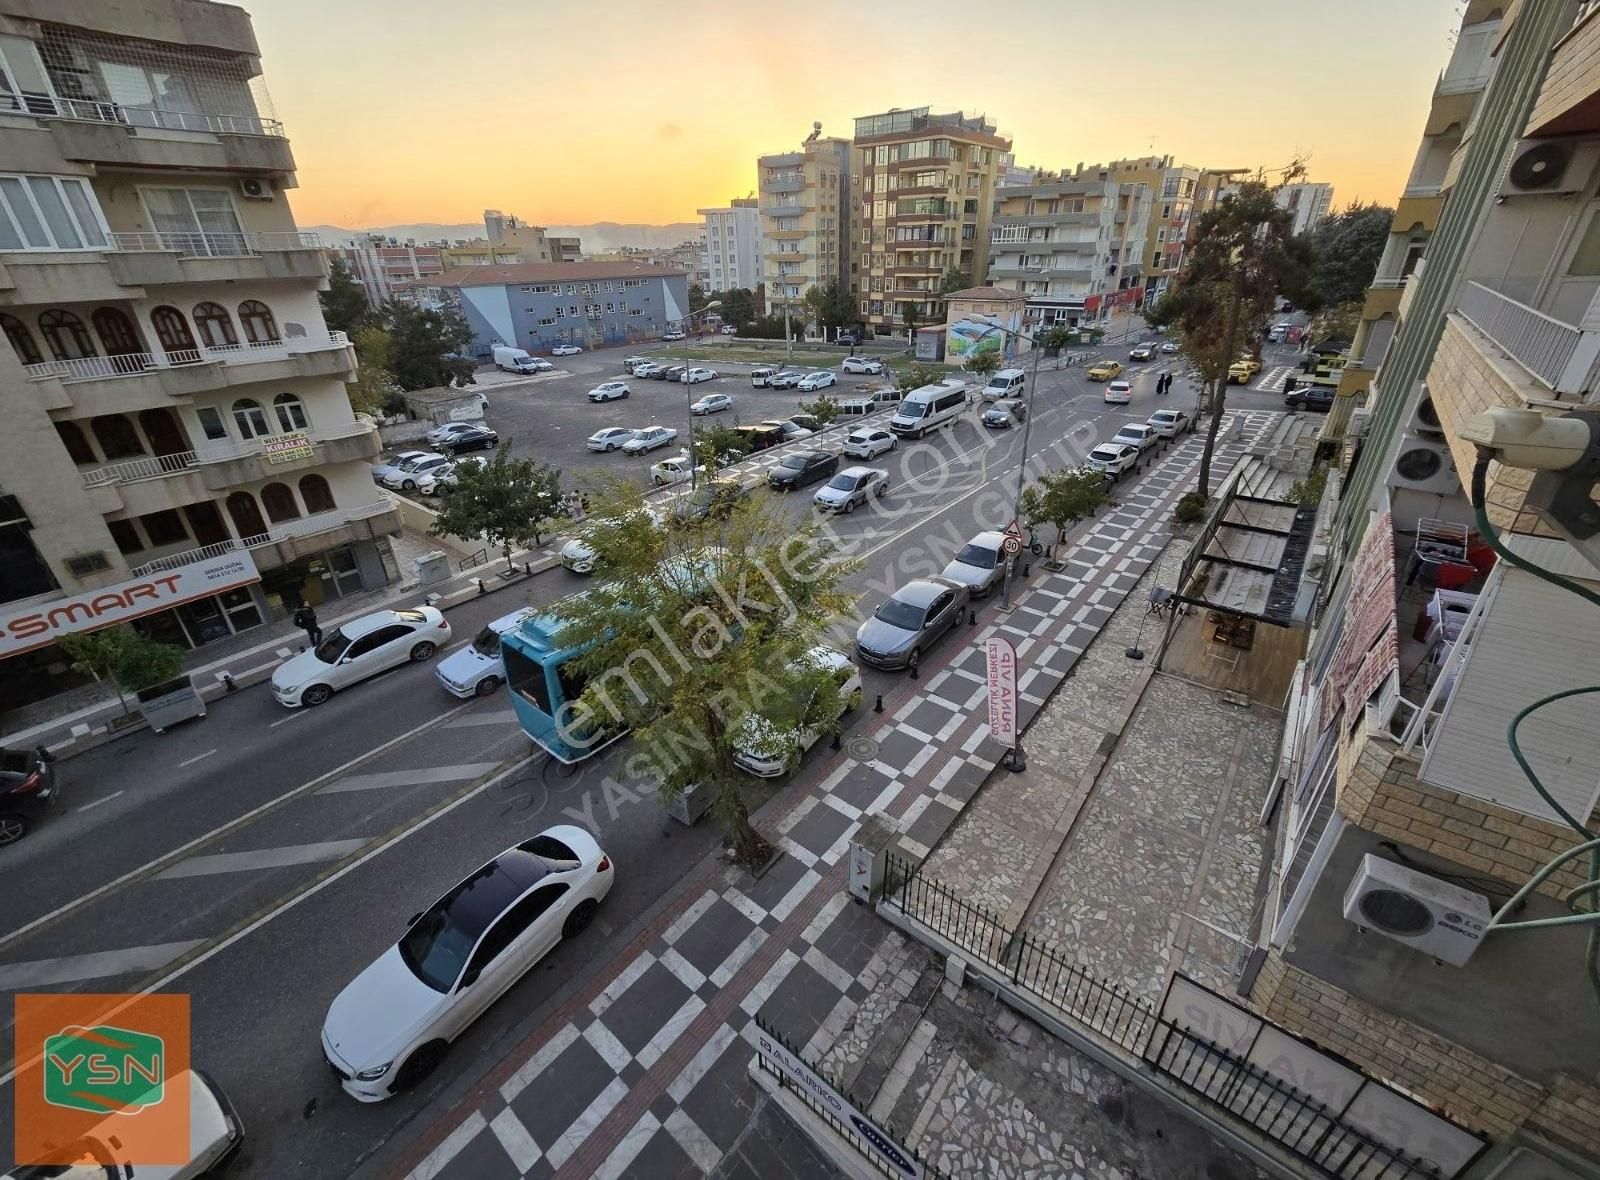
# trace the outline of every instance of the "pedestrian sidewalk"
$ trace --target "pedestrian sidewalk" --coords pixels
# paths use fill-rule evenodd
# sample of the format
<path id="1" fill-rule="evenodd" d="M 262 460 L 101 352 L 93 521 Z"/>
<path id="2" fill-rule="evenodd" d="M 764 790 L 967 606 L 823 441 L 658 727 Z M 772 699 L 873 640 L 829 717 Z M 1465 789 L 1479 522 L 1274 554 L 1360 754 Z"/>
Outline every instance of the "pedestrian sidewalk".
<path id="1" fill-rule="evenodd" d="M 906 705 L 851 740 L 838 764 L 784 814 L 757 816 L 784 854 L 759 880 L 720 862 L 708 863 L 651 925 L 480 1082 L 457 1108 L 405 1149 L 405 1161 L 381 1165 L 382 1174 L 405 1171 L 414 1179 L 520 1176 L 571 1178 L 713 1174 L 737 1140 L 757 1100 L 748 1075 L 759 1012 L 810 1059 L 832 1047 L 889 976 L 900 978 L 900 937 L 870 911 L 848 903 L 844 890 L 848 841 L 864 815 L 876 815 L 899 830 L 897 853 L 919 864 L 938 845 L 1003 757 L 978 707 L 984 696 L 983 640 L 995 632 L 1009 636 L 1018 649 L 1022 723 L 1032 721 L 1162 548 L 1171 507 L 1192 482 L 1202 444 L 1194 435 L 1179 444 L 1081 540 L 1066 571 L 1042 574 L 1014 611 L 973 634 L 973 640 Z M 1242 438 L 1221 445 L 1215 471 L 1223 475 L 1278 415 L 1235 411 Z"/>

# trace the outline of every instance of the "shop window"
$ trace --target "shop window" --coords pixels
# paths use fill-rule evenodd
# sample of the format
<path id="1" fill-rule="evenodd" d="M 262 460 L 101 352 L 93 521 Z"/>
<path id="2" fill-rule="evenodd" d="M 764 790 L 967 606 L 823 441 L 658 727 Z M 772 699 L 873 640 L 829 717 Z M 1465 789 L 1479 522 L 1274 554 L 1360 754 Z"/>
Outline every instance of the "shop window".
<path id="1" fill-rule="evenodd" d="M 157 547 L 182 543 L 189 540 L 189 535 L 180 512 L 169 509 L 143 515 L 139 519 L 152 547 Z"/>
<path id="2" fill-rule="evenodd" d="M 311 514 L 333 510 L 336 506 L 327 480 L 321 474 L 308 474 L 300 479 L 298 485 L 301 497 L 304 502 L 307 513 Z"/>
<path id="3" fill-rule="evenodd" d="M 145 546 L 132 522 L 127 520 L 112 520 L 107 522 L 108 530 L 120 553 L 125 556 L 135 554 L 143 550 Z"/>
<path id="4" fill-rule="evenodd" d="M 308 422 L 303 403 L 297 395 L 290 393 L 281 393 L 274 398 L 274 408 L 280 430 L 286 433 L 308 429 Z"/>
<path id="5" fill-rule="evenodd" d="M 253 399 L 240 399 L 233 404 L 232 411 L 236 426 L 243 439 L 250 440 L 270 433 L 267 417 L 264 408 Z"/>
<path id="6" fill-rule="evenodd" d="M 271 483 L 262 488 L 260 492 L 261 503 L 270 522 L 276 523 L 299 518 L 301 514 L 291 489 L 283 483 Z"/>
<path id="7" fill-rule="evenodd" d="M 234 631 L 238 631 L 261 625 L 262 619 L 258 605 L 248 588 L 240 587 L 225 592 L 217 597 Z"/>

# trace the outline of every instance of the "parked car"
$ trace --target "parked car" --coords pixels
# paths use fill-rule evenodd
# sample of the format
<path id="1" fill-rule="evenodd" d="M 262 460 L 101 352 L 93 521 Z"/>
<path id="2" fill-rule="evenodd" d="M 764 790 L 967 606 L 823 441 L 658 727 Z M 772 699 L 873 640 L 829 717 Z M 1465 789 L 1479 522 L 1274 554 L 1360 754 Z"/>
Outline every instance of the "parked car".
<path id="1" fill-rule="evenodd" d="M 1000 585 L 1006 576 L 1007 568 L 1015 559 L 1005 557 L 1003 548 L 1005 537 L 1001 531 L 984 531 L 972 538 L 945 567 L 940 575 L 942 579 L 965 586 L 971 598 L 985 597 Z"/>
<path id="2" fill-rule="evenodd" d="M 795 441 L 808 436 L 815 432 L 816 427 L 803 425 L 794 418 L 780 420 L 764 420 L 757 425 L 764 427 L 769 427 L 777 430 L 782 434 L 781 442 Z M 809 421 L 816 421 L 807 416 Z"/>
<path id="3" fill-rule="evenodd" d="M 491 449 L 498 445 L 499 435 L 491 429 L 484 427 L 471 431 L 458 433 L 443 444 L 445 450 L 454 456 L 473 451 Z"/>
<path id="4" fill-rule="evenodd" d="M 737 336 L 738 328 L 732 324 L 724 324 L 720 329 L 720 334 L 727 336 Z"/>
<path id="5" fill-rule="evenodd" d="M 750 370 L 750 379 L 752 387 L 768 387 L 772 377 L 778 374 L 779 370 L 770 366 L 758 366 Z"/>
<path id="6" fill-rule="evenodd" d="M 377 1102 L 414 1087 L 436 1068 L 450 1043 L 562 940 L 576 937 L 586 929 L 614 883 L 613 864 L 594 839 L 581 827 L 558 825 L 522 842 L 480 867 L 408 921 L 405 933 L 334 997 L 321 1030 L 321 1048 L 346 1093 L 363 1102 Z"/>
<path id="7" fill-rule="evenodd" d="M 1160 349 L 1161 353 L 1168 355 L 1173 355 L 1179 353 L 1179 345 L 1173 341 L 1166 341 L 1161 344 Z"/>
<path id="8" fill-rule="evenodd" d="M 897 450 L 898 439 L 892 432 L 880 427 L 865 427 L 851 432 L 844 443 L 843 452 L 846 456 L 869 460 L 874 459 L 879 455 Z"/>
<path id="9" fill-rule="evenodd" d="M 8 1166 L 0 1175 L 5 1180 L 102 1180 L 117 1178 L 148 1180 L 190 1180 L 203 1176 L 224 1174 L 244 1141 L 244 1126 L 227 1095 L 206 1072 L 193 1069 L 174 1070 L 164 1077 L 161 1102 L 180 1093 L 184 1096 L 187 1133 L 183 1140 L 187 1155 L 184 1163 L 150 1165 L 149 1139 L 128 1131 L 130 1110 L 114 1112 L 78 1136 L 71 1145 L 75 1163 Z M 165 1103 L 168 1110 L 177 1105 L 177 1099 Z M 132 1071 L 123 1076 L 132 1081 Z M 95 1080 L 105 1083 L 103 1075 Z"/>
<path id="10" fill-rule="evenodd" d="M 939 578 L 914 580 L 901 587 L 878 607 L 871 618 L 862 624 L 856 634 L 856 656 L 860 661 L 886 671 L 918 668 L 923 652 L 962 619 L 969 597 L 966 587 Z"/>
<path id="11" fill-rule="evenodd" d="M 736 479 L 711 479 L 700 483 L 690 494 L 682 496 L 673 502 L 671 511 L 674 520 L 684 522 L 727 516 L 748 493 Z"/>
<path id="12" fill-rule="evenodd" d="M 1120 362 L 1107 360 L 1098 362 L 1087 370 L 1087 378 L 1092 381 L 1108 381 L 1122 373 L 1123 367 Z"/>
<path id="13" fill-rule="evenodd" d="M 324 634 L 320 643 L 287 659 L 274 670 L 271 680 L 274 697 L 285 707 L 317 706 L 327 701 L 333 693 L 388 669 L 410 662 L 426 661 L 451 638 L 451 627 L 439 610 L 429 605 L 397 610 L 382 610 L 344 623 Z"/>
<path id="14" fill-rule="evenodd" d="M 633 372 L 639 364 L 649 363 L 650 357 L 639 355 L 630 355 L 622 359 L 621 364 L 624 369 L 632 375 L 637 375 Z"/>
<path id="15" fill-rule="evenodd" d="M 664 370 L 667 366 L 660 362 L 650 360 L 646 360 L 634 366 L 633 375 L 639 379 L 652 379 L 658 371 Z"/>
<path id="16" fill-rule="evenodd" d="M 686 339 L 686 333 L 680 330 L 670 330 L 663 333 L 661 339 L 666 342 L 671 342 L 680 341 Z"/>
<path id="17" fill-rule="evenodd" d="M 580 535 L 566 542 L 559 555 L 562 566 L 575 574 L 589 574 L 593 572 L 597 557 L 596 550 Z M 654 506 L 646 504 L 639 509 L 649 517 L 653 524 L 659 526 L 663 520 L 661 514 Z M 626 517 L 612 519 L 609 523 L 614 525 L 626 522 Z"/>
<path id="18" fill-rule="evenodd" d="M 475 429 L 478 423 L 459 421 L 452 421 L 441 425 L 428 432 L 426 436 L 426 441 L 435 446 L 439 446 L 452 436 L 458 433 Z"/>
<path id="19" fill-rule="evenodd" d="M 845 357 L 842 363 L 843 372 L 859 374 L 879 375 L 884 372 L 884 365 L 880 360 L 862 356 Z"/>
<path id="20" fill-rule="evenodd" d="M 1164 438 L 1174 438 L 1188 429 L 1191 417 L 1184 411 L 1167 409 L 1154 412 L 1147 420 L 1147 424 L 1155 433 Z"/>
<path id="21" fill-rule="evenodd" d="M 467 465 L 480 465 L 488 461 L 486 457 L 481 455 L 469 455 L 454 460 L 423 475 L 417 482 L 417 490 L 419 494 L 430 496 L 442 494 L 445 490 L 456 485 L 458 473 Z"/>
<path id="22" fill-rule="evenodd" d="M 444 690 L 459 698 L 466 699 L 491 695 L 504 683 L 504 667 L 500 657 L 501 636 L 519 625 L 523 620 L 536 612 L 536 608 L 525 607 L 489 622 L 470 642 L 439 661 L 434 675 Z"/>
<path id="23" fill-rule="evenodd" d="M 1108 382 L 1105 388 L 1103 398 L 1104 404 L 1127 404 L 1131 402 L 1132 392 L 1131 384 L 1128 380 L 1119 379 Z"/>
<path id="24" fill-rule="evenodd" d="M 393 470 L 383 479 L 384 486 L 393 490 L 415 491 L 419 477 L 449 462 L 449 457 L 443 453 L 431 452 L 422 452 L 395 465 Z"/>
<path id="25" fill-rule="evenodd" d="M 726 394 L 708 394 L 693 402 L 689 408 L 692 415 L 705 415 L 731 409 L 733 405 L 733 398 Z"/>
<path id="26" fill-rule="evenodd" d="M 680 379 L 687 384 L 694 384 L 715 379 L 720 375 L 715 369 L 701 367 L 694 367 L 687 370 Z"/>
<path id="27" fill-rule="evenodd" d="M 811 392 L 837 385 L 837 376 L 830 370 L 819 370 L 808 374 L 799 381 L 794 388 L 801 392 Z"/>
<path id="28" fill-rule="evenodd" d="M 1329 387 L 1316 385 L 1300 386 L 1285 394 L 1284 403 L 1288 408 L 1316 411 L 1329 411 L 1334 401 L 1335 391 Z"/>
<path id="29" fill-rule="evenodd" d="M 677 428 L 658 426 L 637 429 L 633 438 L 623 444 L 622 450 L 628 455 L 643 455 L 650 451 L 675 442 L 678 436 Z"/>
<path id="30" fill-rule="evenodd" d="M 529 373 L 538 371 L 534 359 L 525 349 L 497 344 L 492 350 L 493 363 L 498 370 L 517 373 Z"/>
<path id="31" fill-rule="evenodd" d="M 857 346 L 860 342 L 858 335 L 853 332 L 840 332 L 835 339 L 836 344 L 847 346 Z"/>
<path id="32" fill-rule="evenodd" d="M 1153 343 L 1140 343 L 1130 350 L 1129 357 L 1131 361 L 1146 362 L 1153 360 L 1157 354 L 1156 347 Z"/>
<path id="33" fill-rule="evenodd" d="M 630 388 L 626 382 L 618 381 L 606 381 L 588 391 L 587 398 L 590 402 L 599 402 L 625 399 L 630 396 Z"/>
<path id="34" fill-rule="evenodd" d="M 389 477 L 401 470 L 402 465 L 428 456 L 434 452 L 422 450 L 399 451 L 386 461 L 381 461 L 370 468 L 374 483 L 384 484 Z"/>
<path id="35" fill-rule="evenodd" d="M 581 354 L 584 350 L 579 346 L 572 344 L 558 344 L 551 349 L 551 355 L 556 356 L 568 356 Z"/>
<path id="36" fill-rule="evenodd" d="M 778 777 L 794 768 L 805 753 L 848 712 L 860 705 L 863 699 L 863 687 L 859 672 L 848 656 L 828 646 L 819 645 L 809 650 L 800 658 L 815 671 L 829 674 L 835 690 L 829 703 L 835 707 L 822 716 L 817 693 L 799 706 L 797 719 L 791 719 L 786 709 L 782 719 L 758 712 L 748 713 L 733 738 L 734 763 L 749 774 L 764 778 Z"/>
<path id="37" fill-rule="evenodd" d="M 687 370 L 687 366 L 681 365 L 671 365 L 651 371 L 651 379 L 663 380 L 672 383 L 677 383 L 681 381 L 683 375 Z"/>
<path id="38" fill-rule="evenodd" d="M 1111 440 L 1113 443 L 1126 444 L 1141 452 L 1156 445 L 1162 437 L 1150 425 L 1146 424 L 1127 424 L 1120 428 Z"/>
<path id="39" fill-rule="evenodd" d="M 58 794 L 53 756 L 42 745 L 32 750 L 0 748 L 0 848 L 19 840 L 57 804 Z"/>
<path id="40" fill-rule="evenodd" d="M 638 432 L 635 428 L 610 427 L 601 429 L 587 438 L 586 445 L 588 449 L 600 452 L 610 452 L 622 447 L 636 436 Z"/>
<path id="41" fill-rule="evenodd" d="M 1252 357 L 1241 357 L 1232 363 L 1228 370 L 1228 384 L 1245 384 L 1260 371 L 1262 366 L 1260 361 Z"/>
<path id="42" fill-rule="evenodd" d="M 783 421 L 809 432 L 815 432 L 821 429 L 821 424 L 815 416 L 803 413 L 795 413 Z"/>
<path id="43" fill-rule="evenodd" d="M 1107 442 L 1099 444 L 1092 449 L 1087 457 L 1085 466 L 1088 470 L 1097 471 L 1116 478 L 1133 468 L 1138 461 L 1139 453 L 1137 449 L 1124 443 Z"/>
<path id="44" fill-rule="evenodd" d="M 789 389 L 797 387 L 806 376 L 805 372 L 794 370 L 784 370 L 775 374 L 767 380 L 768 387 L 780 389 Z"/>
<path id="45" fill-rule="evenodd" d="M 982 418 L 982 424 L 992 429 L 1002 429 L 1021 424 L 1026 418 L 1026 404 L 1020 399 L 1000 399 L 985 409 Z"/>
<path id="46" fill-rule="evenodd" d="M 653 486 L 663 486 L 689 479 L 690 473 L 690 461 L 686 453 L 657 462 L 649 470 L 650 480 Z M 698 474 L 703 475 L 705 470 L 704 465 L 694 468 Z"/>
<path id="47" fill-rule="evenodd" d="M 787 455 L 768 473 L 767 482 L 772 488 L 782 491 L 793 490 L 832 476 L 838 471 L 838 457 L 828 452 L 819 451 L 800 451 Z"/>
<path id="48" fill-rule="evenodd" d="M 880 498 L 888 492 L 890 485 L 889 473 L 884 469 L 861 466 L 852 466 L 838 473 L 823 487 L 814 494 L 813 503 L 818 510 L 840 513 L 851 513 L 857 505 L 864 505 L 874 498 Z"/>
<path id="49" fill-rule="evenodd" d="M 734 430 L 744 441 L 744 454 L 751 454 L 776 447 L 786 441 L 784 434 L 779 428 L 773 425 L 756 425 L 754 426 L 734 426 Z"/>

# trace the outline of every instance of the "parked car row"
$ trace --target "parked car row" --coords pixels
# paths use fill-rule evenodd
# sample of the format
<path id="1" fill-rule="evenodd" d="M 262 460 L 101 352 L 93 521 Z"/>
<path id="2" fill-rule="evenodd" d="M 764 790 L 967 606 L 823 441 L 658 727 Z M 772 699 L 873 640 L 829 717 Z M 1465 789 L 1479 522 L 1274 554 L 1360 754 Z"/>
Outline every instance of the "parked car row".
<path id="1" fill-rule="evenodd" d="M 706 367 L 675 364 L 668 360 L 659 360 L 643 357 L 631 357 L 624 360 L 624 367 L 634 378 L 642 380 L 649 379 L 680 383 L 694 384 L 715 379 L 720 375 L 716 370 Z M 609 382 L 605 384 L 624 384 L 619 382 Z"/>
<path id="2" fill-rule="evenodd" d="M 1135 467 L 1144 453 L 1165 439 L 1173 439 L 1190 428 L 1191 418 L 1186 411 L 1175 409 L 1163 409 L 1152 413 L 1145 423 L 1126 424 L 1109 440 L 1096 445 L 1086 458 L 1085 470 L 1099 473 L 1114 481 Z"/>

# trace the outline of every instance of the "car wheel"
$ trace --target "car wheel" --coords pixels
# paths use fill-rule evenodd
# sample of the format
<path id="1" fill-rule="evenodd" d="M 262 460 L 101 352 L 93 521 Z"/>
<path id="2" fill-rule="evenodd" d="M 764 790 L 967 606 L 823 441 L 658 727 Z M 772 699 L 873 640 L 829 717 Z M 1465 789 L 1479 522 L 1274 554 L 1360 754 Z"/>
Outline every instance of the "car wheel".
<path id="1" fill-rule="evenodd" d="M 404 1091 L 412 1089 L 433 1073 L 443 1059 L 446 1047 L 444 1041 L 433 1041 L 420 1046 L 403 1064 L 397 1073 L 392 1089 L 396 1091 Z"/>
<path id="2" fill-rule="evenodd" d="M 23 838 L 28 831 L 30 826 L 28 818 L 19 814 L 2 814 L 0 818 L 0 846 L 9 845 Z"/>
<path id="3" fill-rule="evenodd" d="M 630 391 L 625 391 L 620 394 L 620 399 L 627 399 L 630 395 Z"/>
<path id="4" fill-rule="evenodd" d="M 303 690 L 301 694 L 301 705 L 313 707 L 324 703 L 332 696 L 332 690 L 329 686 L 322 684 L 315 684 Z"/>
<path id="5" fill-rule="evenodd" d="M 889 482 L 885 481 L 879 488 L 876 494 L 879 499 L 886 495 L 889 489 Z"/>
<path id="6" fill-rule="evenodd" d="M 852 512 L 855 505 L 855 500 L 853 496 L 844 502 L 842 511 L 847 514 Z"/>
<path id="7" fill-rule="evenodd" d="M 403 480 L 402 490 L 409 491 L 415 490 L 416 485 L 414 481 L 410 479 Z"/>
<path id="8" fill-rule="evenodd" d="M 562 929 L 562 938 L 573 938 L 580 934 L 591 922 L 598 907 L 598 903 L 592 899 L 586 899 L 577 905 L 565 920 Z"/>
<path id="9" fill-rule="evenodd" d="M 604 448 L 605 453 L 610 453 L 617 449 L 615 444 L 607 444 Z"/>
<path id="10" fill-rule="evenodd" d="M 478 697 L 486 697 L 494 694 L 498 689 L 501 682 L 497 676 L 488 676 L 478 684 L 475 692 Z"/>
<path id="11" fill-rule="evenodd" d="M 436 650 L 436 646 L 432 641 L 424 640 L 414 645 L 410 652 L 410 659 L 414 662 L 423 662 L 431 658 Z"/>
<path id="12" fill-rule="evenodd" d="M 907 666 L 908 670 L 918 670 L 920 663 L 920 649 L 913 648 L 908 657 Z"/>

